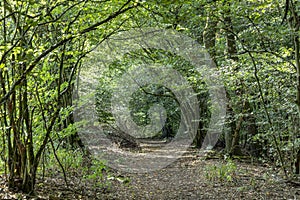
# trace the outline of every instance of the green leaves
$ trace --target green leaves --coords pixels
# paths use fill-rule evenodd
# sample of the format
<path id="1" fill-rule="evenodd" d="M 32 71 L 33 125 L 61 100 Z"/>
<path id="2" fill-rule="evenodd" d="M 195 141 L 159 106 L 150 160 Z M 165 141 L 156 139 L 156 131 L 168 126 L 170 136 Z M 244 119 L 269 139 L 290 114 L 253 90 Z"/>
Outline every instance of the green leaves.
<path id="1" fill-rule="evenodd" d="M 129 10 L 134 8 L 134 2 L 128 1 L 77 1 L 57 0 L 49 1 L 45 0 L 39 1 L 28 0 L 20 1 L 12 1 L 8 0 L 0 3 L 3 7 L 0 12 L 0 47 L 1 51 L 0 76 L 1 83 L 0 92 L 1 112 L 0 125 L 6 128 L 8 124 L 16 124 L 14 129 L 1 129 L 0 134 L 4 144 L 9 146 L 5 151 L 10 151 L 19 147 L 25 147 L 26 151 L 20 149 L 5 153 L 13 161 L 8 164 L 7 169 L 11 170 L 11 183 L 15 181 L 16 176 L 27 181 L 18 186 L 26 192 L 33 192 L 34 184 L 35 180 L 29 180 L 28 177 L 35 178 L 35 173 L 41 157 L 51 138 L 55 139 L 68 137 L 76 132 L 76 128 L 72 125 L 72 94 L 77 72 L 81 65 L 81 60 L 88 52 L 108 35 L 120 28 L 119 25 L 123 23 L 114 19 L 124 20 L 120 16 L 125 14 Z M 21 164 L 15 166 L 13 162 Z M 56 138 L 57 134 L 62 136 Z M 22 157 L 26 159 L 17 160 Z M 58 141 L 54 140 L 54 145 Z"/>

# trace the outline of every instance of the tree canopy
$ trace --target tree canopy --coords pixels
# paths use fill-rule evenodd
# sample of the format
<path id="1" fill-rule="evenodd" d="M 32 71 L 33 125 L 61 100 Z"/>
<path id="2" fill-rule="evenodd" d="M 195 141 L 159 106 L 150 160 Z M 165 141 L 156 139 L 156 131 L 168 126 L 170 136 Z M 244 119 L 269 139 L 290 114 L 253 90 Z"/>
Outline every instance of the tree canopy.
<path id="1" fill-rule="evenodd" d="M 61 169 L 67 185 L 68 168 L 62 158 L 80 152 L 74 160 L 76 167 L 88 160 L 91 165 L 95 162 L 105 168 L 105 161 L 94 161 L 92 151 L 79 133 L 80 127 L 87 127 L 89 116 L 81 116 L 83 120 L 74 116 L 81 102 L 76 101 L 79 80 L 87 65 L 91 69 L 97 69 L 97 87 L 93 94 L 97 125 L 103 129 L 105 135 L 120 146 L 126 147 L 132 145 L 140 151 L 139 143 L 146 139 L 168 143 L 177 140 L 176 133 L 182 131 L 188 133 L 195 124 L 195 134 L 190 134 L 193 146 L 199 149 L 206 147 L 205 142 L 211 131 L 212 117 L 217 109 L 211 90 L 211 86 L 202 72 L 197 71 L 194 64 L 180 55 L 162 48 L 145 47 L 127 52 L 121 56 L 108 63 L 104 62 L 97 52 L 107 53 L 101 45 L 127 31 L 156 29 L 173 31 L 192 39 L 198 45 L 205 49 L 206 53 L 198 56 L 208 55 L 226 93 L 226 115 L 216 142 L 210 149 L 216 149 L 231 158 L 238 156 L 249 156 L 261 162 L 267 161 L 280 168 L 286 181 L 299 177 L 300 159 L 300 44 L 299 36 L 300 22 L 300 2 L 292 0 L 255 0 L 241 1 L 227 0 L 165 1 L 153 0 L 149 1 L 129 0 L 79 0 L 75 1 L 63 0 L 2 0 L 0 4 L 0 120 L 0 173 L 4 175 L 9 188 L 19 190 L 29 194 L 34 194 L 37 178 L 54 164 Z M 127 100 L 131 120 L 140 127 L 150 126 L 153 120 L 159 124 L 158 129 L 135 138 L 131 127 L 123 128 L 117 123 L 118 119 L 112 110 L 113 92 L 132 87 L 125 82 L 119 83 L 120 77 L 131 74 L 144 66 L 151 66 L 154 71 L 161 66 L 179 73 L 188 85 L 174 86 L 178 91 L 187 90 L 194 91 L 185 99 L 196 99 L 198 107 L 194 109 L 194 103 L 179 102 L 175 90 L 166 86 L 163 82 L 142 84 L 131 96 L 126 96 L 119 103 L 120 110 Z M 147 76 L 131 76 L 132 81 L 138 84 Z M 84 76 L 91 80 L 95 72 L 89 71 Z M 186 117 L 185 112 L 193 113 L 196 119 Z M 92 169 L 102 174 L 102 167 Z"/>

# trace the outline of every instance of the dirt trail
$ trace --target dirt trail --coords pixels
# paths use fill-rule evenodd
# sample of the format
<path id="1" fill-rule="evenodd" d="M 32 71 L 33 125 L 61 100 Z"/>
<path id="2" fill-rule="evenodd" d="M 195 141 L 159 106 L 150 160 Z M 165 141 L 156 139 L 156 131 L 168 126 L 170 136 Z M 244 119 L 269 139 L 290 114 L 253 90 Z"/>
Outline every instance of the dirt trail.
<path id="1" fill-rule="evenodd" d="M 166 167 L 158 170 L 147 173 L 128 173 L 116 172 L 117 176 L 126 177 L 129 182 L 125 184 L 116 182 L 112 185 L 111 192 L 104 197 L 110 199 L 300 199 L 300 189 L 292 185 L 285 183 L 275 171 L 267 166 L 263 166 L 243 161 L 233 161 L 236 164 L 228 165 L 221 159 L 205 159 L 205 157 L 199 155 L 199 150 L 190 147 L 187 152 L 180 158 Z M 156 151 L 160 151 L 163 144 L 156 142 L 148 142 L 142 144 L 143 150 L 151 152 Z M 220 167 L 223 167 L 224 176 L 218 174 L 220 171 Z"/>
<path id="2" fill-rule="evenodd" d="M 200 199 L 267 199 L 284 199 L 293 200 L 300 199 L 300 188 L 284 181 L 279 174 L 278 170 L 272 168 L 266 164 L 262 165 L 244 161 L 234 161 L 229 165 L 222 159 L 205 159 L 205 157 L 199 154 L 199 150 L 192 148 L 188 148 L 188 151 L 179 158 L 163 168 L 146 173 L 130 173 L 118 170 L 111 170 L 109 174 L 108 183 L 103 187 L 101 180 L 99 186 L 95 186 L 95 184 L 82 181 L 82 176 L 75 171 L 73 175 L 68 176 L 69 187 L 65 186 L 61 173 L 58 173 L 52 177 L 46 178 L 37 182 L 37 191 L 35 197 L 26 197 L 22 194 L 7 190 L 3 177 L 0 176 L 0 199 L 50 199 L 54 200 L 65 199 L 118 199 L 122 200 L 127 199 L 152 199 L 159 200 L 182 199 L 189 199 L 193 200 Z M 137 159 L 150 152 L 153 155 L 161 150 L 166 144 L 160 141 L 145 141 L 141 143 L 142 148 L 142 152 L 136 152 Z M 171 154 L 176 150 L 168 152 Z"/>

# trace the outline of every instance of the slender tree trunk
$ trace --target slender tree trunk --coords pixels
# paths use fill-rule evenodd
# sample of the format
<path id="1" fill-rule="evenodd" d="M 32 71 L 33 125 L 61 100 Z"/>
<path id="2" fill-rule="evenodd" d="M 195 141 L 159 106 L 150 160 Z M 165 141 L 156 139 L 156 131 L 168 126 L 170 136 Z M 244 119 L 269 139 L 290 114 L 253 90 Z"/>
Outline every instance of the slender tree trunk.
<path id="1" fill-rule="evenodd" d="M 230 9 L 227 14 L 228 15 L 224 17 L 224 22 L 226 27 L 225 29 L 226 35 L 227 49 L 228 57 L 233 60 L 238 61 L 238 58 L 236 54 L 237 54 L 236 41 L 234 34 L 234 32 L 231 17 L 229 16 L 230 14 Z"/>
<path id="2" fill-rule="evenodd" d="M 231 130 L 226 134 L 230 134 L 230 136 L 227 136 L 227 145 L 231 145 L 227 147 L 227 152 L 228 150 L 230 154 L 235 155 L 239 155 L 241 154 L 240 141 L 240 133 L 244 119 L 243 114 L 236 119 L 235 118 L 236 113 L 234 113 L 233 108 L 232 110 L 230 103 L 228 106 L 228 113 L 230 116 L 230 128 Z M 225 12 L 224 15 L 224 22 L 225 28 L 224 26 L 226 37 L 226 45 L 227 53 L 229 58 L 235 61 L 238 61 L 237 53 L 236 40 L 234 34 L 233 26 L 232 23 L 230 6 L 228 2 L 226 2 L 228 7 Z M 243 94 L 243 91 L 237 91 L 236 94 L 238 96 Z M 244 102 L 243 105 L 241 109 L 240 108 L 241 112 L 242 113 L 244 109 Z M 237 81 L 237 86 L 240 86 L 241 81 Z M 232 99 L 229 96 L 228 99 Z"/>
<path id="3" fill-rule="evenodd" d="M 297 84 L 296 91 L 297 89 L 296 98 L 296 103 L 298 110 L 298 121 L 300 118 L 300 64 L 299 45 L 299 35 L 298 35 L 300 23 L 297 19 L 297 21 L 295 33 L 294 39 L 295 53 L 295 61 L 297 69 Z M 300 151 L 299 149 L 296 156 L 295 169 L 295 173 L 298 174 L 299 174 L 300 162 Z M 295 123 L 298 124 L 300 123 Z M 298 135 L 300 134 L 299 132 Z"/>
<path id="4" fill-rule="evenodd" d="M 218 22 L 214 15 L 213 8 L 213 4 L 212 7 L 208 8 L 207 13 L 206 20 L 206 24 L 203 33 L 202 37 L 203 39 L 203 43 L 211 58 L 214 62 L 216 62 L 215 58 L 216 54 L 215 48 L 217 27 Z M 198 129 L 195 137 L 194 138 L 194 142 L 196 146 L 197 147 L 201 147 L 207 132 L 204 128 L 204 122 L 200 120 L 199 124 L 198 125 Z M 207 105 L 208 97 L 203 98 L 202 96 L 198 97 L 201 103 L 200 114 L 200 118 L 205 118 L 204 114 L 207 109 Z"/>
<path id="5" fill-rule="evenodd" d="M 215 49 L 216 39 L 217 26 L 218 22 L 215 18 L 213 14 L 212 8 L 208 10 L 208 12 L 206 20 L 206 25 L 204 29 L 203 36 L 203 42 L 206 49 L 209 53 L 214 62 L 215 60 L 216 53 Z"/>
<path id="6" fill-rule="evenodd" d="M 245 121 L 247 125 L 246 128 L 246 132 L 247 132 L 246 136 L 244 140 L 244 145 L 245 149 L 247 145 L 249 150 L 250 150 L 252 156 L 256 156 L 256 157 L 260 156 L 263 149 L 262 147 L 263 147 L 261 143 L 255 141 L 251 141 L 250 144 L 247 144 L 247 138 L 249 137 L 253 138 L 254 136 L 258 134 L 258 128 L 256 123 L 256 119 L 253 113 L 252 114 L 253 110 L 251 106 L 249 100 L 245 101 L 245 107 L 244 107 L 247 114 L 246 118 L 245 116 Z"/>
<path id="7" fill-rule="evenodd" d="M 292 32 L 294 45 L 295 59 L 295 63 L 297 71 L 296 74 L 296 85 L 296 100 L 295 102 L 297 106 L 298 110 L 298 120 L 300 120 L 300 48 L 299 39 L 300 21 L 300 17 L 298 14 L 296 7 L 293 2 L 289 0 L 289 4 L 287 1 L 287 9 L 289 9 L 291 13 L 291 18 L 290 25 L 293 30 L 293 34 Z M 300 161 L 300 148 L 296 153 L 295 169 L 295 173 L 299 175 Z M 298 131 L 298 136 L 298 138 L 300 134 Z M 300 124 L 300 123 L 294 123 L 300 126 L 297 124 Z M 298 126 L 298 130 L 299 130 L 299 127 Z"/>

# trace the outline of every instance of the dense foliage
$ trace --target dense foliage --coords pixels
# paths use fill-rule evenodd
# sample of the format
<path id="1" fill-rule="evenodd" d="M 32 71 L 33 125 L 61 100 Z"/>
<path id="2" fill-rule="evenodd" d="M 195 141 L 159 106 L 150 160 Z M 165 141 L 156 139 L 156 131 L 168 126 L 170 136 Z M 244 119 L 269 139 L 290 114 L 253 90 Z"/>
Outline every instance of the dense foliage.
<path id="1" fill-rule="evenodd" d="M 207 49 L 221 74 L 228 101 L 226 124 L 217 144 L 229 155 L 248 155 L 270 161 L 281 168 L 287 179 L 299 173 L 300 157 L 300 56 L 299 52 L 300 2 L 292 0 L 265 0 L 237 1 L 231 0 L 161 1 L 157 0 L 145 1 L 104 1 L 82 0 L 75 1 L 63 0 L 43 1 L 21 0 L 2 0 L 0 4 L 0 136 L 1 173 L 5 173 L 10 187 L 19 189 L 29 193 L 34 191 L 35 181 L 42 162 L 47 164 L 47 158 L 55 158 L 59 166 L 64 169 L 64 164 L 59 161 L 69 149 L 60 144 L 64 141 L 74 149 L 83 148 L 82 156 L 88 156 L 77 136 L 72 114 L 73 108 L 72 96 L 80 68 L 85 64 L 93 65 L 92 51 L 101 43 L 118 32 L 133 28 L 154 27 L 176 30 L 196 40 Z M 109 110 L 111 93 L 116 86 L 115 79 L 139 64 L 158 64 L 175 69 L 183 75 L 196 93 L 201 108 L 199 126 L 194 143 L 199 148 L 207 131 L 212 108 L 206 84 L 200 73 L 196 72 L 192 65 L 177 55 L 159 50 L 146 49 L 130 53 L 121 60 L 115 61 L 102 71 L 96 96 L 99 122 L 109 124 L 115 121 Z M 159 104 L 166 108 L 168 136 L 174 136 L 178 128 L 181 114 L 175 97 L 169 89 L 156 83 L 141 87 L 131 98 L 130 104 L 132 119 L 141 126 L 149 123 L 148 111 L 151 104 Z M 158 132 L 153 136 L 165 137 L 164 133 Z"/>

